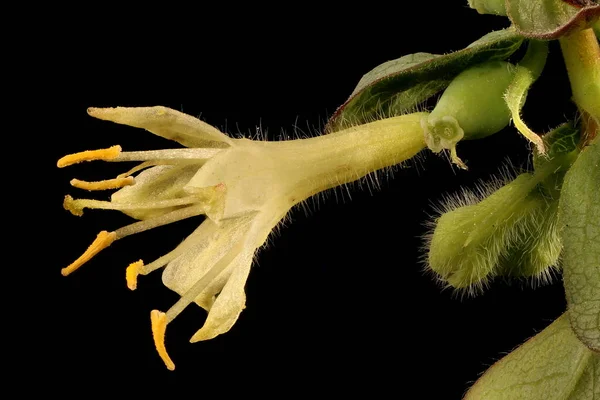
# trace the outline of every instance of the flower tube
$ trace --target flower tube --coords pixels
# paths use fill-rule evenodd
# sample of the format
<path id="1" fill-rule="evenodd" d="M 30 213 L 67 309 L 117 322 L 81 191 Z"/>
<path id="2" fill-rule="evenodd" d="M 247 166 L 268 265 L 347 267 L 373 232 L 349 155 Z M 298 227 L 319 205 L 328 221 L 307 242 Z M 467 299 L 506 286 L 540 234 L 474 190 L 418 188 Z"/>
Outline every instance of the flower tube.
<path id="1" fill-rule="evenodd" d="M 206 123 L 177 111 L 163 107 L 119 108 L 104 109 L 90 108 L 87 112 L 94 117 L 145 129 L 160 136 L 177 141 L 188 148 L 125 153 L 119 146 L 69 155 L 58 160 L 58 166 L 63 167 L 85 161 L 102 160 L 110 162 L 127 161 L 142 161 L 140 165 L 114 179 L 97 182 L 72 181 L 73 186 L 89 190 L 122 188 L 111 196 L 111 201 L 65 198 L 64 207 L 75 215 L 82 215 L 84 209 L 108 209 L 121 211 L 139 220 L 112 232 L 102 231 L 83 255 L 61 272 L 65 275 L 72 273 L 99 252 L 117 240 L 130 235 L 193 216 L 206 215 L 205 219 L 195 231 L 171 252 L 148 264 L 140 260 L 131 264 L 126 271 L 127 287 L 136 290 L 138 277 L 164 267 L 163 280 L 165 285 L 182 296 L 167 312 L 151 311 L 151 323 L 156 348 L 168 368 L 172 370 L 175 366 L 167 353 L 164 341 L 167 325 L 192 302 L 209 311 L 203 327 L 192 337 L 191 342 L 211 339 L 230 330 L 245 306 L 244 287 L 256 252 L 265 242 L 272 231 L 294 205 L 321 191 L 359 179 L 370 173 L 411 158 L 426 147 L 421 121 L 428 113 L 416 113 L 384 119 L 318 137 L 276 142 L 255 141 L 246 139 L 232 139 Z"/>

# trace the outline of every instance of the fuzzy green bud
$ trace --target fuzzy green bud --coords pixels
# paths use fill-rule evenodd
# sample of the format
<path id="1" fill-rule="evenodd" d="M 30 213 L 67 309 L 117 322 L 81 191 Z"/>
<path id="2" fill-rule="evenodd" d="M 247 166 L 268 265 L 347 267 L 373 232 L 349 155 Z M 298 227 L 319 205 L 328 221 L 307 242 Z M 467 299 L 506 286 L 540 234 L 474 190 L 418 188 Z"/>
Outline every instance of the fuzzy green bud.
<path id="1" fill-rule="evenodd" d="M 429 245 L 428 266 L 444 282 L 457 289 L 466 289 L 473 293 L 483 287 L 489 278 L 494 276 L 501 259 L 508 254 L 512 244 L 519 241 L 526 231 L 523 224 L 529 216 L 539 210 L 544 203 L 542 196 L 529 196 L 538 183 L 533 174 L 523 173 L 511 182 L 497 190 L 478 203 L 464 205 L 445 213 L 435 221 L 435 228 L 430 237 Z M 464 204 L 473 200 L 468 198 L 458 202 Z"/>
<path id="2" fill-rule="evenodd" d="M 444 212 L 433 224 L 433 231 L 428 237 L 428 266 L 442 281 L 456 289 L 465 289 L 472 293 L 482 288 L 489 279 L 497 275 L 532 278 L 546 283 L 551 277 L 551 268 L 557 266 L 563 245 L 557 218 L 559 195 L 564 175 L 576 158 L 578 151 L 576 147 L 578 132 L 568 123 L 547 134 L 544 142 L 549 151 L 546 157 L 534 156 L 534 172 L 521 174 L 514 180 L 498 189 L 479 189 L 480 195 L 464 192 L 462 198 L 452 199 L 444 207 Z"/>
<path id="3" fill-rule="evenodd" d="M 549 283 L 552 277 L 551 270 L 558 265 L 560 255 L 562 248 L 562 242 L 558 225 L 557 213 L 558 209 L 558 200 L 541 202 L 538 212 L 531 213 L 523 225 L 526 229 L 527 234 L 505 255 L 500 263 L 499 274 L 512 277 L 533 278 L 542 283 Z"/>
<path id="4" fill-rule="evenodd" d="M 561 126 L 543 136 L 544 146 L 547 150 L 547 154 L 543 156 L 538 154 L 533 154 L 534 175 L 539 177 L 540 183 L 531 195 L 543 199 L 539 212 L 532 213 L 523 224 L 526 228 L 527 234 L 522 240 L 515 244 L 502 261 L 499 274 L 515 277 L 533 278 L 540 282 L 545 283 L 549 282 L 552 276 L 551 270 L 558 265 L 563 245 L 558 222 L 558 206 L 562 184 L 566 173 L 578 155 L 579 130 L 569 123 Z"/>

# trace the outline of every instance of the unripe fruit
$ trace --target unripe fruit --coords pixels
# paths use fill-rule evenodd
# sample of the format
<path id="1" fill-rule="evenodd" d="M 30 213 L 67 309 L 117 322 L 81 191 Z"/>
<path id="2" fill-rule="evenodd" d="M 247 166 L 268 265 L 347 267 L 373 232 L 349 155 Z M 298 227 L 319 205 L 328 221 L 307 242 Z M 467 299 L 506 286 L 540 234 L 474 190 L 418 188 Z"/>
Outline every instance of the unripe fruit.
<path id="1" fill-rule="evenodd" d="M 450 149 L 454 163 L 464 166 L 456 154 L 455 146 L 457 142 L 463 139 L 476 139 L 488 136 L 501 130 L 508 125 L 511 115 L 503 97 L 504 93 L 514 77 L 515 68 L 512 64 L 502 61 L 494 61 L 480 64 L 462 72 L 453 80 L 442 95 L 433 111 L 420 122 L 425 132 L 425 139 L 429 148 L 436 153 L 444 149 Z"/>

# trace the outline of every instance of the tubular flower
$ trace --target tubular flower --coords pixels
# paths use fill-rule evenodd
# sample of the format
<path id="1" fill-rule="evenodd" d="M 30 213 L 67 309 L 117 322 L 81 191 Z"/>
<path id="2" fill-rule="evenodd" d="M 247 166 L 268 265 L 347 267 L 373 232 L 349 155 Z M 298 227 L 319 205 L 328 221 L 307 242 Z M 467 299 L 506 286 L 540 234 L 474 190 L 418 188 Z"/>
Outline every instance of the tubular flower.
<path id="1" fill-rule="evenodd" d="M 91 108 L 87 112 L 94 117 L 145 129 L 160 136 L 177 141 L 188 148 L 138 152 L 123 152 L 120 146 L 68 155 L 58 161 L 59 167 L 92 160 L 117 161 L 143 161 L 140 165 L 114 179 L 97 182 L 71 181 L 73 186 L 87 190 L 121 189 L 111 195 L 111 201 L 65 198 L 64 207 L 75 215 L 82 215 L 85 208 L 119 210 L 139 221 L 111 232 L 102 231 L 82 256 L 62 270 L 63 275 L 68 275 L 114 241 L 139 232 L 197 215 L 207 216 L 198 228 L 171 252 L 148 264 L 141 260 L 133 263 L 126 270 L 127 287 L 136 290 L 138 277 L 164 267 L 163 283 L 182 297 L 165 313 L 154 309 L 151 313 L 151 324 L 156 348 L 168 368 L 175 369 L 164 345 L 166 327 L 188 304 L 195 303 L 209 312 L 206 322 L 191 338 L 192 342 L 210 339 L 229 330 L 238 318 L 245 305 L 244 288 L 255 253 L 265 242 L 272 230 L 294 205 L 323 190 L 356 180 L 369 173 L 411 158 L 426 146 L 420 122 L 427 113 L 417 113 L 385 119 L 319 137 L 277 142 L 267 142 L 230 138 L 215 128 L 191 116 L 164 107 L 118 108 L 105 109 Z"/>

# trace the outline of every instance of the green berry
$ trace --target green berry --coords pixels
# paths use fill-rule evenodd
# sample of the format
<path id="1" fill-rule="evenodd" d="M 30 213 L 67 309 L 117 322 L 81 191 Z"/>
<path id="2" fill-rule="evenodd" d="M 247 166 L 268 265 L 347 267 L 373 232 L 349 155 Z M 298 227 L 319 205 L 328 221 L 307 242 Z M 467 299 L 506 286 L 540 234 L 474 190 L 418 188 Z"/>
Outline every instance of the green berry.
<path id="1" fill-rule="evenodd" d="M 501 61 L 484 63 L 469 69 L 458 75 L 450 84 L 429 116 L 429 122 L 448 116 L 454 117 L 464 132 L 465 139 L 475 139 L 487 136 L 497 132 L 507 126 L 510 120 L 510 112 L 504 100 L 503 95 L 514 77 L 515 68 L 512 64 Z"/>
<path id="2" fill-rule="evenodd" d="M 420 122 L 425 132 L 425 139 L 429 148 L 436 153 L 444 149 L 451 149 L 453 161 L 463 167 L 465 166 L 456 155 L 455 144 L 464 139 L 476 139 L 488 136 L 501 130 L 508 125 L 511 115 L 503 97 L 504 93 L 514 77 L 515 68 L 512 64 L 502 61 L 494 61 L 480 64 L 462 72 L 453 80 L 442 95 L 433 111 Z"/>

